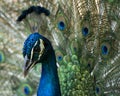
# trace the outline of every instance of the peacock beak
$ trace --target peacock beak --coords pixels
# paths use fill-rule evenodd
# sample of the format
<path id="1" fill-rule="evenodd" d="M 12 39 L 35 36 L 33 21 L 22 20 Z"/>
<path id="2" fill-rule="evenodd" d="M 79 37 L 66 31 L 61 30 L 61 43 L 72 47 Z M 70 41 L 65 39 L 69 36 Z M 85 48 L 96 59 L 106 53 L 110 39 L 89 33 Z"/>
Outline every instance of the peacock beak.
<path id="1" fill-rule="evenodd" d="M 33 62 L 30 58 L 29 60 L 27 55 L 26 54 L 24 61 L 25 64 L 24 69 L 24 77 L 26 77 L 30 69 L 32 69 L 36 63 L 37 62 Z"/>

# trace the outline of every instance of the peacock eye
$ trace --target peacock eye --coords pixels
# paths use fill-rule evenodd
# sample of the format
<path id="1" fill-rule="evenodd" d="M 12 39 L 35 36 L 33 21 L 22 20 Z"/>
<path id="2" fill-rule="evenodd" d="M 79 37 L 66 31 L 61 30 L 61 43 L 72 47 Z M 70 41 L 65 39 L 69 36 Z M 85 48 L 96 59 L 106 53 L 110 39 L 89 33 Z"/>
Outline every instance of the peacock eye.
<path id="1" fill-rule="evenodd" d="M 65 23 L 62 21 L 61 20 L 58 24 L 59 31 L 60 30 L 64 30 L 65 28 Z"/>
<path id="2" fill-rule="evenodd" d="M 58 56 L 57 58 L 59 62 L 60 61 L 63 59 L 62 56 Z"/>
<path id="3" fill-rule="evenodd" d="M 34 47 L 34 52 L 40 52 L 40 50 L 41 50 L 39 46 L 35 46 L 37 47 Z"/>
<path id="4" fill-rule="evenodd" d="M 82 28 L 82 33 L 85 37 L 86 36 L 89 34 L 89 31 L 87 27 L 83 27 L 85 28 Z"/>
<path id="5" fill-rule="evenodd" d="M 5 58 L 4 54 L 1 50 L 0 53 L 0 63 L 3 62 L 4 62 Z"/>
<path id="6" fill-rule="evenodd" d="M 96 87 L 96 92 L 98 95 L 100 90 L 99 87 Z"/>
<path id="7" fill-rule="evenodd" d="M 31 54 L 26 55 L 28 56 L 28 59 L 30 59 Z"/>
<path id="8" fill-rule="evenodd" d="M 27 95 L 29 95 L 30 92 L 28 91 L 30 91 L 28 87 L 26 85 L 24 88 L 24 93 Z"/>
<path id="9" fill-rule="evenodd" d="M 104 55 L 107 55 L 108 53 L 108 49 L 106 45 L 102 45 L 101 49 L 102 51 L 103 56 Z"/>

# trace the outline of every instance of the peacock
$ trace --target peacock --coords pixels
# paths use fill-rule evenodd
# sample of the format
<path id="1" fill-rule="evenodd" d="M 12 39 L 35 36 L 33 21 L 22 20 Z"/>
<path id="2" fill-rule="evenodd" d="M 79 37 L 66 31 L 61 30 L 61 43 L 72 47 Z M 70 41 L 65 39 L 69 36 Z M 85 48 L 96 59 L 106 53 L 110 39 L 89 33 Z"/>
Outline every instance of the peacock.
<path id="1" fill-rule="evenodd" d="M 56 62 L 55 53 L 51 44 L 49 40 L 38 33 L 37 28 L 37 26 L 34 26 L 33 29 L 34 33 L 29 36 L 26 40 L 24 44 L 23 51 L 23 55 L 25 59 L 25 65 L 24 72 L 24 76 L 26 76 L 28 72 L 33 66 L 37 64 L 42 63 L 42 73 L 38 90 L 37 95 L 38 96 L 61 96 L 60 87 L 58 76 L 57 67 Z M 23 19 L 28 15 L 33 12 L 37 15 L 44 13 L 48 16 L 49 15 L 49 11 L 43 7 L 37 6 L 38 7 L 32 6 L 28 9 L 23 11 L 22 14 L 18 17 L 17 21 L 22 21 L 22 19 Z"/>
<path id="2" fill-rule="evenodd" d="M 120 94 L 120 55 L 120 20 L 120 4 L 119 0 L 55 0 L 28 0 L 30 1 L 23 0 L 19 1 L 15 0 L 8 1 L 2 0 L 4 2 L 0 4 L 0 40 L 3 42 L 0 42 L 0 72 L 5 74 L 0 74 L 1 78 L 0 84 L 6 81 L 4 85 L 0 90 L 0 95 L 5 96 L 13 96 L 13 94 L 17 94 L 17 96 L 37 96 L 56 96 L 119 96 Z M 7 90 L 5 86 L 8 84 L 10 92 L 6 91 L 2 92 L 1 90 Z M 4 8 L 5 5 L 9 6 L 8 8 Z M 6 82 L 11 79 L 11 82 Z M 25 64 L 23 67 L 23 62 Z M 27 76 L 28 70 L 29 74 Z M 23 59 L 24 56 L 25 62 Z M 9 35 L 7 38 L 7 34 Z M 26 78 L 23 77 L 26 76 Z"/>

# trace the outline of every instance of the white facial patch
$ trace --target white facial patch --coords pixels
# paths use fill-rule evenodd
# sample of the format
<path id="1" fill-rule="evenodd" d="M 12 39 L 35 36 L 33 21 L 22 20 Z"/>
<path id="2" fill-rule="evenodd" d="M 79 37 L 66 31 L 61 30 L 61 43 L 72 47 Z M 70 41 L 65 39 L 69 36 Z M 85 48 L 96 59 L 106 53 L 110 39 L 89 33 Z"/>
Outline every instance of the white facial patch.
<path id="1" fill-rule="evenodd" d="M 33 54 L 33 50 L 36 45 L 37 45 L 38 41 L 36 41 L 31 51 L 31 55 L 30 60 L 32 60 Z"/>
<path id="2" fill-rule="evenodd" d="M 39 60 L 43 53 L 45 48 L 44 46 L 44 42 L 41 38 L 40 41 L 40 47 L 41 49 L 40 54 L 38 60 Z"/>

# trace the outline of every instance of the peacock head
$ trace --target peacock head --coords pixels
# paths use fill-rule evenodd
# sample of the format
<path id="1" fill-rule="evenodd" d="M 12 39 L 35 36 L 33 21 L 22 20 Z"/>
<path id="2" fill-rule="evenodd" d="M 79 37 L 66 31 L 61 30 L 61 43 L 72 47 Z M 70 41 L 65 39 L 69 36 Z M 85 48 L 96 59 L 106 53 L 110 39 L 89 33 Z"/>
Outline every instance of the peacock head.
<path id="1" fill-rule="evenodd" d="M 26 76 L 30 69 L 38 63 L 41 63 L 45 61 L 47 57 L 48 51 L 51 47 L 50 45 L 51 45 L 48 39 L 47 39 L 38 33 L 34 33 L 30 34 L 26 40 L 25 39 L 23 50 L 23 55 L 25 60 L 24 61 L 25 65 L 24 70 L 24 76 Z"/>

